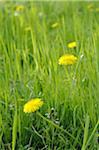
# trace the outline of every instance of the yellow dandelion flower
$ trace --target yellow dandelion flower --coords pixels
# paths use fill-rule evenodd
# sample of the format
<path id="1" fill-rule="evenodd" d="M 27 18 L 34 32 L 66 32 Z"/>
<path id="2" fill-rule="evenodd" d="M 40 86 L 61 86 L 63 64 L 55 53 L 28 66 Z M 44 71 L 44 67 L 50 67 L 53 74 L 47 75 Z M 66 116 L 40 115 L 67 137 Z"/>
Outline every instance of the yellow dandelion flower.
<path id="1" fill-rule="evenodd" d="M 53 24 L 50 26 L 53 28 L 55 28 L 59 26 L 59 23 L 57 22 Z"/>
<path id="2" fill-rule="evenodd" d="M 24 6 L 22 5 L 17 5 L 16 7 L 16 11 L 23 11 L 24 10 Z"/>
<path id="3" fill-rule="evenodd" d="M 75 41 L 73 42 L 68 43 L 68 48 L 75 48 L 77 45 Z"/>
<path id="4" fill-rule="evenodd" d="M 78 58 L 73 55 L 69 54 L 66 54 L 64 55 L 59 58 L 59 63 L 58 61 L 59 65 L 70 65 L 75 63 L 77 59 Z"/>
<path id="5" fill-rule="evenodd" d="M 26 113 L 29 113 L 34 112 L 40 108 L 43 104 L 43 102 L 40 98 L 36 98 L 34 99 L 33 99 L 29 101 L 24 105 L 24 109 L 22 110 Z"/>

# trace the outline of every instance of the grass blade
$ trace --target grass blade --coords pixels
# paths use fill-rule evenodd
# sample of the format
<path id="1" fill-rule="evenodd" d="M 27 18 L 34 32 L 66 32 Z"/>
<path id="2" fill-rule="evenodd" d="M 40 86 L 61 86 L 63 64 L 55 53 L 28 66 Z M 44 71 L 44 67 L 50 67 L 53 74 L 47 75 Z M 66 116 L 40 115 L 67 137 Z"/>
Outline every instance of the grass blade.
<path id="1" fill-rule="evenodd" d="M 13 124 L 12 137 L 12 150 L 15 150 L 16 141 L 17 133 L 17 110 L 15 110 L 14 121 L 13 119 Z"/>

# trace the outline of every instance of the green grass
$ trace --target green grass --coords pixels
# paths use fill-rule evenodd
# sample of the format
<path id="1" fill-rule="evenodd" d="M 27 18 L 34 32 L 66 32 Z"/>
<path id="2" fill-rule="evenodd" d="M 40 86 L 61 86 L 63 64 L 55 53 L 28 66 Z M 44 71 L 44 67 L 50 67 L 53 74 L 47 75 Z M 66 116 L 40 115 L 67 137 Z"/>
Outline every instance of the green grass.
<path id="1" fill-rule="evenodd" d="M 99 45 L 99 11 L 96 11 L 99 6 L 99 2 L 54 2 L 12 2 L 1 2 L 0 3 L 0 150 L 67 150 L 98 150 L 99 134 L 99 103 L 98 98 L 99 86 L 99 76 L 98 69 L 99 61 L 98 57 Z M 25 114 L 23 111 L 24 104 L 29 100 L 36 97 L 40 97 L 44 102 L 44 105 L 38 111 L 31 114 Z M 59 57 L 67 53 L 75 55 L 78 58 L 77 63 L 70 66 L 59 66 L 58 61 Z M 77 47 L 71 49 L 67 47 L 68 43 L 72 41 L 76 41 Z M 16 6 L 20 4 L 24 6 L 24 10 L 16 11 Z M 56 22 L 60 25 L 55 28 L 50 27 Z M 29 30 L 25 29 L 29 26 Z M 91 6 L 91 8 L 87 7 Z"/>

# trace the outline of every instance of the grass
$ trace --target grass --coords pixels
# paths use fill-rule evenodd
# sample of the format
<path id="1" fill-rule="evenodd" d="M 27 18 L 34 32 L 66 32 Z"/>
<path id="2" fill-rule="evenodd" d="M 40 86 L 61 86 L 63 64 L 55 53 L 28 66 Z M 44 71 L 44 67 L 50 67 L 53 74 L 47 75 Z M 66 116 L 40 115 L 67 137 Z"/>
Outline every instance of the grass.
<path id="1" fill-rule="evenodd" d="M 98 67 L 99 63 L 98 58 L 99 40 L 99 2 L 64 2 L 43 2 L 30 1 L 24 2 L 5 2 L 1 1 L 0 4 L 0 150 L 31 150 L 68 150 L 98 150 L 99 142 L 99 111 L 98 92 L 99 78 Z M 24 104 L 29 100 L 36 97 L 39 97 L 44 101 L 44 105 L 36 112 L 29 114 L 25 114 L 23 111 Z M 78 59 L 76 63 L 70 66 L 62 66 L 58 65 L 59 57 L 67 53 L 75 55 Z M 72 41 L 76 41 L 78 47 L 69 49 L 67 45 Z M 22 5 L 24 8 L 17 8 Z M 56 23 L 55 27 L 51 26 Z"/>

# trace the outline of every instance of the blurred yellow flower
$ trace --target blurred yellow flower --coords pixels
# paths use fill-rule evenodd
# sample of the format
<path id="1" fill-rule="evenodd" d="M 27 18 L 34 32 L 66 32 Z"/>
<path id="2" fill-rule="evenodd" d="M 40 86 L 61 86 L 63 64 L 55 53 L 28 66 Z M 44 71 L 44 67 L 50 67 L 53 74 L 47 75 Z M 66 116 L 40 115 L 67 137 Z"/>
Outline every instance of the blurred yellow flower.
<path id="1" fill-rule="evenodd" d="M 92 12 L 94 9 L 94 4 L 92 3 L 91 2 L 88 6 L 88 10 Z"/>
<path id="2" fill-rule="evenodd" d="M 99 12 L 99 8 L 94 9 L 97 11 L 95 12 Z"/>
<path id="3" fill-rule="evenodd" d="M 59 26 L 59 23 L 57 22 L 53 24 L 50 26 L 53 28 L 55 28 Z"/>
<path id="4" fill-rule="evenodd" d="M 68 43 L 68 46 L 67 44 L 68 48 L 75 48 L 77 45 L 75 41 L 73 42 Z"/>
<path id="5" fill-rule="evenodd" d="M 93 8 L 94 7 L 93 3 L 90 3 L 88 6 L 88 8 L 89 10 Z"/>
<path id="6" fill-rule="evenodd" d="M 75 63 L 77 59 L 78 58 L 73 55 L 69 54 L 66 54 L 62 56 L 59 58 L 59 65 L 70 65 Z"/>
<path id="7" fill-rule="evenodd" d="M 26 113 L 30 113 L 34 112 L 40 108 L 43 104 L 43 102 L 40 98 L 36 98 L 34 99 L 33 99 L 27 102 L 24 106 L 23 112 L 24 111 Z"/>
<path id="8" fill-rule="evenodd" d="M 16 7 L 16 11 L 23 11 L 24 10 L 24 6 L 22 5 L 17 5 Z"/>

